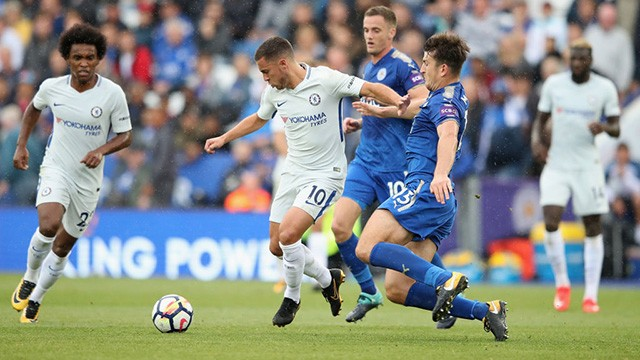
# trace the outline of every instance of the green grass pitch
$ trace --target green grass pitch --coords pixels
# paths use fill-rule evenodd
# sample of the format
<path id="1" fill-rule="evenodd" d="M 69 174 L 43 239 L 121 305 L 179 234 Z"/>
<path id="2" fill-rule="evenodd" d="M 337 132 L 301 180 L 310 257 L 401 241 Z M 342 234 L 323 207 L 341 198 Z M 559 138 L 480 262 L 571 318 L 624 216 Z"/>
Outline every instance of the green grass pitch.
<path id="1" fill-rule="evenodd" d="M 354 324 L 345 323 L 344 316 L 355 304 L 358 288 L 352 279 L 343 285 L 343 308 L 340 317 L 332 318 L 327 302 L 308 284 L 304 285 L 300 310 L 294 322 L 285 328 L 271 326 L 271 319 L 282 299 L 282 295 L 273 293 L 271 283 L 156 279 L 144 280 L 92 278 L 86 279 L 61 279 L 43 301 L 38 324 L 19 324 L 19 314 L 10 307 L 9 299 L 20 277 L 15 274 L 1 274 L 0 279 L 0 300 L 4 299 L 4 306 L 0 306 L 0 359 L 326 359 L 621 359 L 640 359 L 640 286 L 602 286 L 600 297 L 601 313 L 584 315 L 581 310 L 582 287 L 574 287 L 572 305 L 568 312 L 559 313 L 552 309 L 553 287 L 548 285 L 493 286 L 481 283 L 471 285 L 465 294 L 469 298 L 488 300 L 499 298 L 508 301 L 507 321 L 511 338 L 503 343 L 495 342 L 492 334 L 484 332 L 481 321 L 460 320 L 451 330 L 436 330 L 430 313 L 389 303 L 369 313 L 364 321 Z M 194 308 L 194 319 L 187 333 L 163 334 L 155 329 L 150 319 L 152 307 L 159 296 L 176 292 L 190 300 Z"/>

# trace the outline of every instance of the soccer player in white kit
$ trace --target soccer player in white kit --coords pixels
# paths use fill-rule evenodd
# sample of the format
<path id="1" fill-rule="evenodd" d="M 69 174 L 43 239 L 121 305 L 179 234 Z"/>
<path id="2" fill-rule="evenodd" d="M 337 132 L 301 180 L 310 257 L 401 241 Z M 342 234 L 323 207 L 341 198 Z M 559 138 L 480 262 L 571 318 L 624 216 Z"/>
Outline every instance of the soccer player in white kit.
<path id="1" fill-rule="evenodd" d="M 31 239 L 28 251 L 27 270 L 11 298 L 12 308 L 22 312 L 20 321 L 24 323 L 37 323 L 41 301 L 45 294 L 62 274 L 70 251 L 89 224 L 96 208 L 103 176 L 104 156 L 129 146 L 131 142 L 131 123 L 125 94 L 120 86 L 96 73 L 96 68 L 106 53 L 106 38 L 95 28 L 86 24 L 78 24 L 63 33 L 59 41 L 58 49 L 70 68 L 70 75 L 44 80 L 25 112 L 13 161 L 16 168 L 23 170 L 28 169 L 29 155 L 26 146 L 29 137 L 45 107 L 50 107 L 54 117 L 53 129 L 41 168 L 36 204 L 39 225 Z M 107 139 L 111 129 L 117 135 Z"/>
<path id="2" fill-rule="evenodd" d="M 585 291 L 582 306 L 584 313 L 595 313 L 600 310 L 597 298 L 604 254 L 601 220 L 601 215 L 610 211 L 604 190 L 605 186 L 604 171 L 594 141 L 594 136 L 603 132 L 617 138 L 620 133 L 619 122 L 620 110 L 616 87 L 611 80 L 591 72 L 592 56 L 591 46 L 585 39 L 578 39 L 570 46 L 570 71 L 551 76 L 544 82 L 532 134 L 532 150 L 535 158 L 545 163 L 540 179 L 541 203 L 545 226 L 544 247 L 555 277 L 556 293 L 553 306 L 559 311 L 566 311 L 570 304 L 570 281 L 568 277 L 564 246 L 564 242 L 558 229 L 567 201 L 572 197 L 574 213 L 582 218 L 586 232 L 584 248 Z M 546 139 L 545 129 L 548 119 L 553 119 L 553 127 L 551 140 Z M 604 114 L 606 122 L 599 121 Z"/>
<path id="3" fill-rule="evenodd" d="M 288 150 L 279 187 L 273 200 L 270 217 L 270 252 L 278 257 L 282 257 L 286 286 L 282 304 L 273 319 L 273 325 L 282 327 L 292 322 L 300 304 L 300 289 L 303 273 L 317 280 L 322 288 L 323 295 L 330 305 L 333 316 L 338 316 L 342 301 L 339 292 L 339 286 L 344 280 L 344 273 L 339 269 L 328 269 L 315 259 L 309 249 L 301 244 L 300 237 L 342 194 L 347 165 L 342 125 L 341 102 L 343 97 L 372 97 L 383 103 L 398 106 L 400 113 L 404 112 L 410 101 L 407 96 L 402 97 L 385 85 L 370 83 L 358 78 L 324 67 L 314 67 L 295 61 L 292 45 L 286 39 L 276 36 L 266 40 L 256 51 L 254 58 L 265 80 L 270 86 L 264 91 L 258 111 L 242 120 L 233 128 L 221 136 L 207 139 L 204 150 L 212 154 L 226 143 L 255 131 L 263 126 L 278 113 L 272 121 L 284 121 Z"/>

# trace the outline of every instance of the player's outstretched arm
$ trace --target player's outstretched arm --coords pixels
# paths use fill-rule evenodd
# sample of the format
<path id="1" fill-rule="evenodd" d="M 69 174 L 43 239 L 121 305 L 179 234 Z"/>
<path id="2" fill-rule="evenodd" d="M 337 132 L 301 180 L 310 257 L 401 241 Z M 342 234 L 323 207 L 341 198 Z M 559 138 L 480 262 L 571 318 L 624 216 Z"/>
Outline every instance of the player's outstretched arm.
<path id="1" fill-rule="evenodd" d="M 81 163 L 85 164 L 88 168 L 96 168 L 102 161 L 103 157 L 107 155 L 118 151 L 129 146 L 132 141 L 132 134 L 131 130 L 121 133 L 119 133 L 114 137 L 98 148 L 87 153 L 81 161 Z"/>
<path id="2" fill-rule="evenodd" d="M 32 131 L 40 116 L 41 111 L 35 108 L 31 102 L 25 112 L 22 119 L 22 125 L 17 142 L 13 160 L 13 164 L 16 169 L 23 170 L 28 170 L 29 154 L 27 147 L 27 143 Z"/>
<path id="3" fill-rule="evenodd" d="M 396 116 L 400 116 L 405 113 L 411 101 L 410 97 L 409 95 L 401 96 L 392 89 L 385 85 L 380 83 L 365 82 L 360 91 L 360 96 L 371 97 L 376 99 L 379 103 L 389 105 L 397 108 L 397 112 Z"/>
<path id="4" fill-rule="evenodd" d="M 267 120 L 262 119 L 255 114 L 253 114 L 248 116 L 242 120 L 230 130 L 222 135 L 221 136 L 207 139 L 204 148 L 207 153 L 212 154 L 227 143 L 241 137 L 256 131 L 266 124 Z"/>

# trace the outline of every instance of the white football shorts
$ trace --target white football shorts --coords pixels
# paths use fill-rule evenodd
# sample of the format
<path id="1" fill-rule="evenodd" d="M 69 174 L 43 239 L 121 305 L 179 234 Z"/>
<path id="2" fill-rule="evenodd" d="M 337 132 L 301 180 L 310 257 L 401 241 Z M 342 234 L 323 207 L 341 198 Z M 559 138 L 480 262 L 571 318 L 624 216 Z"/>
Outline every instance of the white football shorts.
<path id="1" fill-rule="evenodd" d="M 277 223 L 281 223 L 286 212 L 292 207 L 297 207 L 308 213 L 315 221 L 341 196 L 344 188 L 344 177 L 338 178 L 320 175 L 317 173 L 308 173 L 296 175 L 286 172 L 281 175 L 279 187 L 273 200 L 269 221 Z"/>
<path id="2" fill-rule="evenodd" d="M 575 170 L 562 170 L 545 167 L 540 177 L 540 206 L 552 205 L 566 207 L 570 197 L 572 197 L 573 211 L 576 216 L 582 216 L 600 214 L 605 214 L 609 212 L 609 206 L 605 192 L 605 182 L 604 173 L 599 165 L 587 169 Z"/>
<path id="3" fill-rule="evenodd" d="M 62 219 L 62 224 L 65 230 L 72 236 L 76 238 L 80 238 L 86 229 L 94 214 L 99 198 L 99 192 L 87 194 L 86 191 L 80 191 L 76 185 L 65 177 L 61 172 L 56 169 L 48 167 L 43 167 L 40 171 L 40 176 L 36 203 L 36 207 L 44 203 L 61 203 L 65 208 L 65 212 Z"/>

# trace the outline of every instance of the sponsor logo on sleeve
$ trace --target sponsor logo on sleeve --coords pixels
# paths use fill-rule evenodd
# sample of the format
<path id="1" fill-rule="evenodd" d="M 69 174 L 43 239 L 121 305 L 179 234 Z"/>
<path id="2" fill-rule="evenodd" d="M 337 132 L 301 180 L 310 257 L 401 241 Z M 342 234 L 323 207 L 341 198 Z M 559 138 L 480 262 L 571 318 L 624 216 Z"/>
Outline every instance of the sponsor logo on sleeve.
<path id="1" fill-rule="evenodd" d="M 456 117 L 458 116 L 458 112 L 456 108 L 452 105 L 448 104 L 446 104 L 440 107 L 440 114 L 441 116 L 450 117 Z"/>

